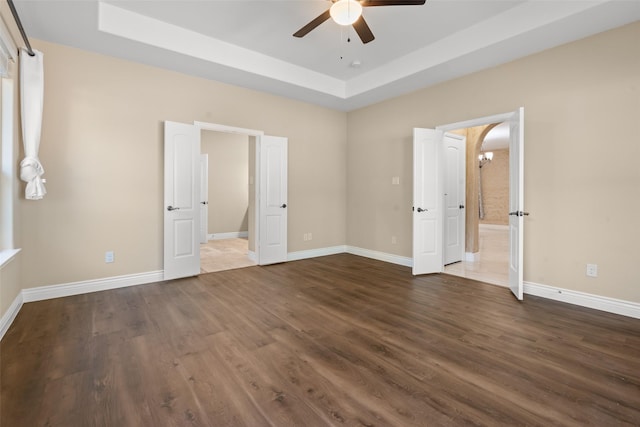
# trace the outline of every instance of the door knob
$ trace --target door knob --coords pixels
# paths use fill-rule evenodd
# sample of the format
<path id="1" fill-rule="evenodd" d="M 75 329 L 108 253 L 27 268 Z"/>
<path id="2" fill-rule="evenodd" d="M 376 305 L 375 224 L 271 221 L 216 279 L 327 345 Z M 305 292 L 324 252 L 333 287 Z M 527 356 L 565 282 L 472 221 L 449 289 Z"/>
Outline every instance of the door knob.
<path id="1" fill-rule="evenodd" d="M 517 211 L 513 212 L 511 212 L 510 211 L 509 216 L 521 216 L 519 217 L 525 216 L 529 216 L 530 214 L 529 212 Z"/>
<path id="2" fill-rule="evenodd" d="M 179 210 L 180 208 L 178 207 L 168 206 L 167 209 L 169 211 Z"/>
<path id="3" fill-rule="evenodd" d="M 207 205 L 208 203 L 208 201 L 204 201 L 200 202 L 202 205 Z"/>
<path id="4" fill-rule="evenodd" d="M 464 205 L 460 204 L 459 207 L 459 209 L 463 209 L 466 207 Z"/>
<path id="5" fill-rule="evenodd" d="M 288 207 L 287 206 L 286 204 L 283 204 L 279 207 L 284 208 Z"/>
<path id="6" fill-rule="evenodd" d="M 427 209 L 423 209 L 419 207 L 418 209 L 417 207 L 417 212 L 426 212 L 429 210 Z"/>

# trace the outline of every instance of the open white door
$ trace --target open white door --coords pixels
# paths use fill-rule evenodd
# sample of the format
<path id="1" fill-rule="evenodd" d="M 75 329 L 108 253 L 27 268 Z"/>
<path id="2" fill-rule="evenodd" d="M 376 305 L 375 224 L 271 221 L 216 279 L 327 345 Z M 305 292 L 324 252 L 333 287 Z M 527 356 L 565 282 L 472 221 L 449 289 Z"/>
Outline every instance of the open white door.
<path id="1" fill-rule="evenodd" d="M 200 237 L 200 243 L 205 244 L 208 242 L 208 154 L 201 154 L 200 161 Z"/>
<path id="2" fill-rule="evenodd" d="M 466 162 L 466 138 L 457 134 L 444 133 L 445 180 L 445 198 L 444 245 L 444 265 L 462 261 L 464 257 L 465 245 L 465 225 L 466 218 L 465 214 Z"/>
<path id="3" fill-rule="evenodd" d="M 200 271 L 200 248 L 198 239 L 200 216 L 200 129 L 192 125 L 165 121 L 164 135 L 165 149 L 164 172 L 164 280 L 197 275 Z"/>
<path id="4" fill-rule="evenodd" d="M 509 240 L 509 287 L 518 300 L 523 300 L 523 216 L 529 214 L 524 211 L 524 192 L 523 177 L 524 155 L 524 108 L 517 109 L 509 120 L 510 125 L 509 168 Z"/>
<path id="5" fill-rule="evenodd" d="M 413 275 L 441 272 L 443 268 L 443 246 L 442 242 L 443 230 L 443 208 L 443 183 L 441 165 L 441 150 L 443 138 L 443 132 L 430 129 L 415 128 L 413 145 L 414 151 L 414 169 L 413 226 Z"/>
<path id="6" fill-rule="evenodd" d="M 263 265 L 283 262 L 287 261 L 287 147 L 288 141 L 285 137 L 261 136 L 259 140 L 259 181 L 260 189 L 259 212 L 259 264 Z"/>

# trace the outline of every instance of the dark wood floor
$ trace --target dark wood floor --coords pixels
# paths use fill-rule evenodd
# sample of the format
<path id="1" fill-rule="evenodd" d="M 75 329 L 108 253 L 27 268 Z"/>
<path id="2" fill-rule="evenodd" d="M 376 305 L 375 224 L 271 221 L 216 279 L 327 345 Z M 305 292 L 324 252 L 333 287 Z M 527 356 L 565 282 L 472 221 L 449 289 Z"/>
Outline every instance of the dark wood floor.
<path id="1" fill-rule="evenodd" d="M 271 266 L 206 274 L 199 277 L 25 304 L 0 345 L 1 426 L 314 426 L 337 425 L 361 426 L 538 425 L 640 425 L 640 321 L 529 296 L 519 304 L 506 289 L 443 274 L 413 278 L 407 268 L 344 254 Z"/>

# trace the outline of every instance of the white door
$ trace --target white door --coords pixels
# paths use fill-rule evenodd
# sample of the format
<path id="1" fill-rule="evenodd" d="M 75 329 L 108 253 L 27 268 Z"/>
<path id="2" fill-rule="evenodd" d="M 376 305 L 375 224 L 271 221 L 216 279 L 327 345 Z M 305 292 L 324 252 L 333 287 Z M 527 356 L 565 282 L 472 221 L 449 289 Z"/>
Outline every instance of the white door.
<path id="1" fill-rule="evenodd" d="M 430 129 L 415 128 L 413 145 L 414 153 L 413 238 L 413 275 L 441 272 L 443 267 L 443 247 L 442 243 L 443 229 L 443 217 L 442 213 L 443 197 L 443 186 L 441 168 L 441 150 L 443 138 L 443 132 Z"/>
<path id="2" fill-rule="evenodd" d="M 165 121 L 164 137 L 165 147 L 164 172 L 164 280 L 191 276 L 199 274 L 200 268 L 200 248 L 198 239 L 200 216 L 200 129 L 192 125 Z"/>
<path id="3" fill-rule="evenodd" d="M 200 243 L 206 244 L 208 241 L 208 173 L 208 154 L 201 154 L 200 161 L 200 183 L 201 181 L 200 190 Z"/>
<path id="4" fill-rule="evenodd" d="M 264 265 L 287 261 L 287 147 L 288 141 L 285 137 L 261 136 L 259 141 L 259 183 L 260 187 L 259 206 L 259 264 Z"/>
<path id="5" fill-rule="evenodd" d="M 510 125 L 509 168 L 509 240 L 509 287 L 518 300 L 523 300 L 523 217 L 529 213 L 524 212 L 524 192 L 523 177 L 524 155 L 524 108 L 514 111 L 513 115 L 509 120 Z"/>
<path id="6" fill-rule="evenodd" d="M 444 236 L 444 265 L 462 261 L 464 257 L 465 245 L 465 225 L 466 217 L 465 213 L 466 185 L 466 138 L 459 135 L 446 133 L 444 137 L 445 169 L 445 190 L 444 199 L 445 207 Z"/>

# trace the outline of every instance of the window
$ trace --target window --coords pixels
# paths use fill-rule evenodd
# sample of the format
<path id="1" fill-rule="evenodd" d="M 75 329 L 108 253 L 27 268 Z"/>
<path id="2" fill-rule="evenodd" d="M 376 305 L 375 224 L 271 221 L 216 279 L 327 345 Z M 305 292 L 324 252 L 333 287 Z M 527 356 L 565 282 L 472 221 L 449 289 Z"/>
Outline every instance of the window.
<path id="1" fill-rule="evenodd" d="M 17 49 L 3 22 L 0 18 L 0 267 L 11 260 L 19 250 L 15 249 L 14 234 L 14 204 L 16 199 L 14 194 L 17 178 L 14 148 L 14 82 L 11 77 L 12 63 L 16 57 Z"/>

